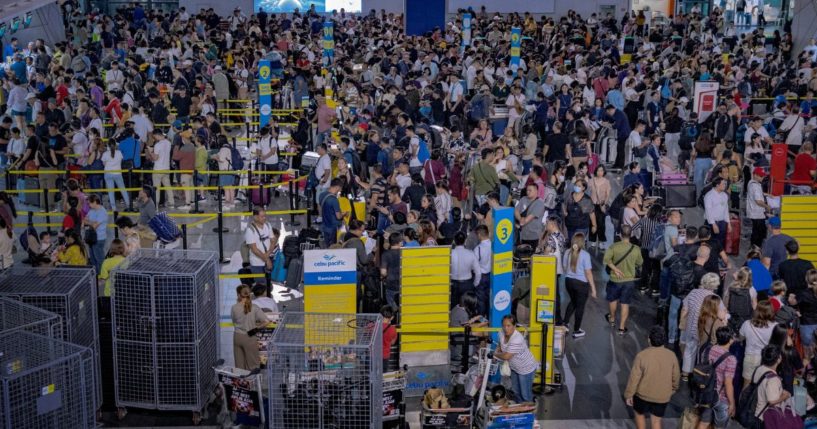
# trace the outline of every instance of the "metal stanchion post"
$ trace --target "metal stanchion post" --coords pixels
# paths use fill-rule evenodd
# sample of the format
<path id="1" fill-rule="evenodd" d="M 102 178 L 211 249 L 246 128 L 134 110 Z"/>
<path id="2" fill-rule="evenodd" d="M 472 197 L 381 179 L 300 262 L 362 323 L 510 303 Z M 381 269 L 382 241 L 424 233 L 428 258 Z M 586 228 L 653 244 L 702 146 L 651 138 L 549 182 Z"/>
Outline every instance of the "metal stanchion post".
<path id="1" fill-rule="evenodd" d="M 222 234 L 229 231 L 223 227 L 223 220 L 222 218 L 223 206 L 222 187 L 219 185 L 217 198 L 218 204 L 218 226 L 212 230 L 219 234 L 219 243 L 223 240 Z"/>
<path id="2" fill-rule="evenodd" d="M 217 215 L 217 219 L 218 227 L 217 225 L 218 237 L 219 258 L 222 263 L 226 263 L 230 261 L 224 257 L 223 233 L 223 215 L 220 211 Z"/>
<path id="3" fill-rule="evenodd" d="M 133 179 L 133 169 L 132 167 L 128 169 L 128 186 L 132 188 L 134 184 Z M 125 191 L 128 192 L 130 197 L 129 200 L 129 205 L 128 210 L 132 212 L 134 210 L 133 206 L 134 200 L 134 196 L 130 194 L 130 191 Z M 155 194 L 153 197 L 156 198 Z M 138 196 L 138 191 L 137 194 Z"/>
<path id="4" fill-rule="evenodd" d="M 199 199 L 198 190 L 196 189 L 193 191 L 194 195 L 194 208 L 188 213 L 195 214 L 199 214 L 204 212 L 199 208 Z M 193 180 L 194 188 L 197 188 L 196 183 L 196 177 L 198 177 L 198 171 L 194 169 L 193 174 Z"/>
<path id="5" fill-rule="evenodd" d="M 47 228 L 46 226 L 47 231 L 50 235 L 51 232 L 50 221 L 50 215 L 48 214 L 50 209 L 49 207 L 48 196 L 48 189 L 42 189 L 43 198 L 44 202 L 44 210 L 46 213 L 46 220 Z"/>
<path id="6" fill-rule="evenodd" d="M 294 212 L 295 208 L 295 199 L 294 195 L 295 189 L 293 178 L 289 182 L 289 210 Z M 295 214 L 290 212 L 290 220 L 289 225 L 295 227 L 300 226 L 300 222 L 296 221 Z"/>
<path id="7" fill-rule="evenodd" d="M 186 250 L 188 249 L 188 241 L 187 224 L 185 223 L 186 224 L 182 224 L 182 229 L 183 249 Z"/>
<path id="8" fill-rule="evenodd" d="M 470 338 L 472 329 L 470 325 L 466 325 L 464 328 L 464 340 L 461 353 L 461 357 L 462 373 L 466 374 L 469 368 L 470 353 Z"/>
<path id="9" fill-rule="evenodd" d="M 246 192 L 246 189 L 245 191 L 245 195 L 249 212 L 252 212 L 253 207 L 252 196 L 252 192 Z M 252 170 L 248 170 L 248 186 L 252 184 Z M 259 177 L 259 182 L 261 181 L 260 178 L 260 174 Z"/>
<path id="10" fill-rule="evenodd" d="M 541 334 L 540 361 L 540 382 L 538 386 L 534 386 L 533 390 L 537 394 L 541 395 L 542 394 L 552 393 L 552 389 L 546 385 L 546 372 L 547 364 L 546 366 L 547 346 L 547 337 L 549 326 L 546 322 L 541 325 L 542 329 Z"/>
<path id="11" fill-rule="evenodd" d="M 28 211 L 28 226 L 32 226 L 33 224 L 33 213 L 32 211 Z"/>
<path id="12" fill-rule="evenodd" d="M 114 210 L 113 212 L 113 216 L 114 222 L 114 224 L 119 217 L 118 212 L 119 211 Z M 114 229 L 114 235 L 117 240 L 119 237 L 119 228 L 115 226 Z"/>
<path id="13" fill-rule="evenodd" d="M 4 174 L 5 176 L 5 186 L 6 190 L 11 190 L 11 174 L 9 173 L 9 169 L 6 169 Z"/>
<path id="14" fill-rule="evenodd" d="M 269 191 L 270 190 L 264 188 L 264 184 L 262 179 L 258 185 L 259 196 L 260 202 L 262 207 L 266 208 L 267 204 L 263 203 L 265 202 L 264 194 L 265 196 L 265 191 Z M 250 192 L 249 198 L 247 199 L 252 200 L 252 193 Z M 267 192 L 267 197 L 266 201 L 269 201 L 269 192 Z"/>
<path id="15" fill-rule="evenodd" d="M 272 297 L 271 293 L 272 289 L 272 282 L 270 274 L 271 273 L 264 273 L 266 288 L 266 294 L 268 298 Z"/>

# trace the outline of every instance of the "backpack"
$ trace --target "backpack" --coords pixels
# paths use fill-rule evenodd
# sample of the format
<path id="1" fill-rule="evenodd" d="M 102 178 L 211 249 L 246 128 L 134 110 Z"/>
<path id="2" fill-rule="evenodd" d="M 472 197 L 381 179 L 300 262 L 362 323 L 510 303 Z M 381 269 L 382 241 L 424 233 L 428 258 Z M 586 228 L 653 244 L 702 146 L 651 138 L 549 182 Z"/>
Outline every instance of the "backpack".
<path id="1" fill-rule="evenodd" d="M 708 347 L 709 342 L 699 351 L 698 358 L 698 362 L 695 366 L 689 378 L 691 399 L 695 406 L 701 408 L 711 408 L 719 401 L 719 394 L 716 388 L 717 382 L 717 378 L 716 369 L 723 361 L 732 355 L 728 352 L 723 354 L 714 362 L 710 362 L 708 358 L 708 354 L 711 347 Z"/>
<path id="2" fill-rule="evenodd" d="M 170 243 L 176 241 L 182 234 L 172 217 L 171 219 L 166 212 L 160 212 L 153 217 L 148 223 L 148 225 L 156 235 L 157 239 L 165 243 Z"/>
<path id="3" fill-rule="evenodd" d="M 714 133 L 716 138 L 724 139 L 731 141 L 731 136 L 726 135 L 728 134 L 731 121 L 728 115 L 719 115 L 715 122 L 714 127 Z"/>
<path id="4" fill-rule="evenodd" d="M 667 225 L 663 223 L 658 223 L 653 230 L 648 246 L 649 257 L 653 259 L 663 259 L 666 255 L 666 248 L 664 238 L 664 232 Z"/>
<path id="5" fill-rule="evenodd" d="M 760 413 L 756 414 L 757 403 L 758 399 L 758 388 L 760 383 L 765 379 L 772 378 L 778 376 L 772 371 L 767 371 L 758 382 L 754 382 L 754 378 L 758 369 L 757 367 L 752 375 L 751 384 L 741 391 L 736 407 L 735 418 L 744 428 L 751 429 L 759 429 L 763 428 L 763 423 L 758 416 L 763 414 L 764 409 Z"/>
<path id="6" fill-rule="evenodd" d="M 692 147 L 695 142 L 700 134 L 700 128 L 698 124 L 694 122 L 688 121 L 683 124 L 680 135 L 679 144 L 680 149 L 684 151 L 688 151 L 692 150 Z"/>
<path id="7" fill-rule="evenodd" d="M 284 264 L 285 259 L 283 254 L 280 251 L 275 254 L 273 262 L 273 266 L 270 274 L 272 282 L 283 283 L 286 281 L 287 274 L 287 270 Z"/>
<path id="8" fill-rule="evenodd" d="M 623 193 L 622 193 L 615 197 L 608 210 L 608 213 L 611 218 L 612 219 L 620 222 L 624 207 L 623 197 Z"/>
<path id="9" fill-rule="evenodd" d="M 229 147 L 231 156 L 230 164 L 230 168 L 235 171 L 244 170 L 244 161 L 240 153 L 237 148 L 231 145 L 224 145 Z"/>
<path id="10" fill-rule="evenodd" d="M 468 115 L 470 120 L 475 122 L 486 117 L 486 113 L 484 97 L 479 97 L 472 100 L 470 104 L 470 109 Z"/>
<path id="11" fill-rule="evenodd" d="M 685 297 L 690 291 L 694 289 L 694 262 L 691 260 L 676 253 L 667 261 L 669 266 L 671 281 L 671 293 L 677 297 Z"/>
<path id="12" fill-rule="evenodd" d="M 356 150 L 349 148 L 344 152 L 344 159 L 348 162 L 352 169 L 352 172 L 356 175 L 360 175 L 362 168 L 360 156 Z M 348 157 L 345 155 L 349 155 Z"/>
<path id="13" fill-rule="evenodd" d="M 779 324 L 787 326 L 791 326 L 794 321 L 798 319 L 797 313 L 795 311 L 791 306 L 786 305 L 782 305 L 780 309 L 776 312 L 775 317 L 775 321 Z"/>
<path id="14" fill-rule="evenodd" d="M 419 144 L 417 156 L 418 160 L 422 163 L 430 159 L 430 153 L 427 144 L 423 138 L 419 139 Z"/>
<path id="15" fill-rule="evenodd" d="M 729 302 L 726 310 L 730 313 L 729 325 L 733 330 L 733 332 L 738 332 L 745 321 L 751 319 L 753 310 L 752 309 L 750 292 L 748 288 L 729 288 Z"/>

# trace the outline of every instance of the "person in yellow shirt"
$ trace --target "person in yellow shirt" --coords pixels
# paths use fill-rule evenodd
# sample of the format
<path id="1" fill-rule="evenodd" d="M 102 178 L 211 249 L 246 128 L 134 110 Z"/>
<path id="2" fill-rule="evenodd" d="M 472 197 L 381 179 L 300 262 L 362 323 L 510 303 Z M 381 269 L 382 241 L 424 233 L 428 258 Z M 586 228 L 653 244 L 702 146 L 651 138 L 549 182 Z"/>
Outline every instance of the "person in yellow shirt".
<path id="1" fill-rule="evenodd" d="M 83 266 L 88 265 L 88 254 L 78 232 L 74 229 L 70 229 L 65 232 L 65 244 L 58 250 L 57 255 L 56 265 L 60 265 Z"/>
<path id="2" fill-rule="evenodd" d="M 102 296 L 110 297 L 112 292 L 110 275 L 112 270 L 122 262 L 125 258 L 125 245 L 123 241 L 119 239 L 114 239 L 111 244 L 108 254 L 101 266 L 98 278 L 100 284 L 104 283 L 104 287 Z"/>

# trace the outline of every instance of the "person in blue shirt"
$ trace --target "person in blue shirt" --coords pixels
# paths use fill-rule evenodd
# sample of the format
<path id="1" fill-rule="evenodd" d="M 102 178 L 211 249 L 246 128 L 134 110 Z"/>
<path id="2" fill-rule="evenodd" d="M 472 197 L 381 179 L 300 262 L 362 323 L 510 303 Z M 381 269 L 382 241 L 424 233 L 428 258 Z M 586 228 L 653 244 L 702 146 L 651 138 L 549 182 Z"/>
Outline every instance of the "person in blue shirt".
<path id="1" fill-rule="evenodd" d="M 18 44 L 18 39 L 14 36 L 7 45 L 4 46 L 3 57 L 0 62 L 5 62 L 7 57 L 13 57 L 16 51 L 19 49 Z"/>
<path id="2" fill-rule="evenodd" d="M 771 291 L 772 277 L 767 267 L 763 263 L 761 259 L 761 254 L 758 250 L 754 249 L 747 254 L 747 260 L 745 264 L 751 271 L 753 286 L 758 295 L 758 300 L 762 300 L 772 295 Z"/>
<path id="3" fill-rule="evenodd" d="M 27 66 L 22 54 L 18 53 L 15 56 L 15 61 L 10 67 L 11 71 L 15 74 L 15 77 L 19 80 L 20 84 L 24 84 L 24 85 L 28 83 L 27 74 Z"/>
<path id="4" fill-rule="evenodd" d="M 107 236 L 108 215 L 100 200 L 99 196 L 93 193 L 87 197 L 90 209 L 87 215 L 83 220 L 83 224 L 87 227 L 93 228 L 96 232 L 96 242 L 89 245 L 90 262 L 95 268 L 98 273 L 105 258 L 105 248 Z"/>
<path id="5" fill-rule="evenodd" d="M 390 177 L 392 173 L 394 168 L 393 167 L 392 158 L 390 149 L 391 145 L 387 138 L 380 141 L 380 146 L 381 148 L 377 155 L 377 164 L 381 165 L 383 174 L 386 177 Z"/>
<path id="6" fill-rule="evenodd" d="M 632 131 L 630 127 L 628 119 L 625 113 L 620 109 L 609 103 L 606 107 L 606 116 L 605 121 L 612 123 L 617 132 L 617 138 L 618 142 L 617 147 L 617 153 L 614 167 L 621 169 L 624 165 L 625 147 L 626 141 Z"/>
<path id="7" fill-rule="evenodd" d="M 328 248 L 337 242 L 337 233 L 341 225 L 343 220 L 350 212 L 341 212 L 337 195 L 340 191 L 343 185 L 343 180 L 340 178 L 335 178 L 330 182 L 330 186 L 327 192 L 321 196 L 320 202 L 321 212 L 321 226 L 322 234 L 324 239 L 325 247 Z"/>
<path id="8" fill-rule="evenodd" d="M 119 149 L 122 154 L 123 169 L 127 169 L 128 160 L 134 168 L 141 168 L 141 145 L 139 141 L 136 137 L 135 133 L 131 132 L 132 133 L 125 133 L 126 137 L 119 141 Z M 156 128 L 153 133 L 157 138 L 161 139 L 163 135 L 160 129 Z"/>

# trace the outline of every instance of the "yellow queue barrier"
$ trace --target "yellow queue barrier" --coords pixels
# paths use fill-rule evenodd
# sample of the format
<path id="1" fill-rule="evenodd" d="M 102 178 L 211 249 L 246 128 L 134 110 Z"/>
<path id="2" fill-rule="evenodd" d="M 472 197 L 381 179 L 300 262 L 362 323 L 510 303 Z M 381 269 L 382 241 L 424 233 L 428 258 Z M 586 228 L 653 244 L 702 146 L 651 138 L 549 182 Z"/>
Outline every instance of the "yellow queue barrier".
<path id="1" fill-rule="evenodd" d="M 800 246 L 799 257 L 817 264 L 817 228 L 815 228 L 815 221 L 817 221 L 817 196 L 799 195 L 787 195 L 782 197 L 781 204 L 781 214 L 782 232 L 792 237 L 796 238 Z"/>

